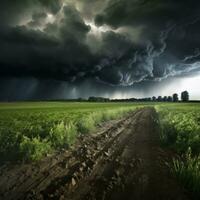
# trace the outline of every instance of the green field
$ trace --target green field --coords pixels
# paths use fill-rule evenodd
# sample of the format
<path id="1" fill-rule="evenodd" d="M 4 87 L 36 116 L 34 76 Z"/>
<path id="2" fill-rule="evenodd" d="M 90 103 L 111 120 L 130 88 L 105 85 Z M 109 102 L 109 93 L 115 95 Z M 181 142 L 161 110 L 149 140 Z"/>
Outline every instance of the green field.
<path id="1" fill-rule="evenodd" d="M 200 104 L 196 103 L 77 103 L 55 102 L 26 102 L 22 103 L 0 103 L 0 162 L 19 160 L 39 160 L 45 155 L 64 148 L 68 148 L 76 139 L 77 135 L 94 132 L 99 123 L 122 117 L 137 108 L 145 106 L 154 106 L 157 111 L 159 116 L 161 145 L 165 148 L 171 149 L 177 155 L 170 166 L 171 170 L 184 186 L 191 191 L 194 196 L 200 197 L 199 187 L 200 189 Z"/>
<path id="2" fill-rule="evenodd" d="M 188 190 L 192 192 L 194 199 L 200 199 L 200 104 L 188 103 L 184 104 L 182 103 L 178 104 L 172 104 L 160 105 L 156 106 L 157 110 L 159 114 L 161 130 L 161 141 L 163 145 L 171 149 L 176 152 L 181 157 L 179 158 L 173 159 L 173 163 L 171 167 L 172 171 L 178 179 Z"/>
<path id="3" fill-rule="evenodd" d="M 76 103 L 54 102 L 28 102 L 24 103 L 0 103 L 0 155 L 1 161 L 10 160 L 26 159 L 27 160 L 37 160 L 46 154 L 58 149 L 70 146 L 75 140 L 77 135 L 88 133 L 95 130 L 97 125 L 102 122 L 117 118 L 141 105 L 135 105 L 131 103 Z"/>

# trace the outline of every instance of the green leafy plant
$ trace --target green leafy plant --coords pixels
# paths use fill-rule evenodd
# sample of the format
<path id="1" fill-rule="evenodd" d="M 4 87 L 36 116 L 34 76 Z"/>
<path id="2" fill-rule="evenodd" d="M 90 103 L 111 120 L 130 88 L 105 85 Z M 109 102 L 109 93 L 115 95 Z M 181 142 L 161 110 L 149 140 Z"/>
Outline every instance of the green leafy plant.
<path id="1" fill-rule="evenodd" d="M 68 122 L 66 125 L 62 120 L 62 122 L 58 124 L 53 128 L 51 129 L 50 134 L 50 140 L 53 145 L 55 148 L 58 147 L 60 148 L 67 147 L 72 144 L 75 140 L 77 132 L 76 126 L 71 122 Z"/>
<path id="2" fill-rule="evenodd" d="M 195 199 L 199 199 L 200 197 L 200 156 L 192 156 L 191 149 L 192 148 L 189 148 L 184 159 L 173 159 L 173 164 L 172 169 L 171 167 L 173 173 L 175 174 L 178 179 L 185 187 L 186 188 L 193 193 L 193 196 Z"/>
<path id="3" fill-rule="evenodd" d="M 51 147 L 50 143 L 46 140 L 43 140 L 43 141 L 39 138 L 35 138 L 31 139 L 25 136 L 23 136 L 23 138 L 20 144 L 20 151 L 24 159 L 29 160 L 38 160 L 42 158 L 45 154 L 50 152 L 51 148 Z"/>
<path id="4" fill-rule="evenodd" d="M 200 199 L 200 122 L 200 110 L 199 105 L 191 104 L 172 104 L 171 109 L 170 106 L 166 107 L 162 105 L 157 107 L 158 113 L 159 111 L 161 130 L 161 142 L 167 146 L 172 148 L 180 155 L 180 159 L 175 158 L 172 163 L 171 170 L 176 176 L 180 183 L 192 193 L 194 199 Z"/>
<path id="5" fill-rule="evenodd" d="M 81 133 L 86 134 L 84 133 L 88 133 L 95 130 L 95 119 L 93 115 L 87 115 L 89 116 L 82 117 L 77 123 L 78 132 Z"/>

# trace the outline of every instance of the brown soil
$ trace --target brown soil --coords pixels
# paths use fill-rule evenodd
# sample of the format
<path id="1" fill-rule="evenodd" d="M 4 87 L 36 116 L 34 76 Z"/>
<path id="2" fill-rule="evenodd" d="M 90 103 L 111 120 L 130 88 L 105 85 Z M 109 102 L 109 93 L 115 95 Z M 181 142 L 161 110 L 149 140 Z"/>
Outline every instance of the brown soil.
<path id="1" fill-rule="evenodd" d="M 42 161 L 34 164 L 24 164 L 12 166 L 4 166 L 0 168 L 0 199 L 10 200 L 27 199 L 41 199 L 94 200 L 120 200 L 124 199 L 145 200 L 184 200 L 188 199 L 173 177 L 170 175 L 169 170 L 166 164 L 170 159 L 169 154 L 161 149 L 159 145 L 159 131 L 157 115 L 153 108 L 144 108 L 134 112 L 129 116 L 121 120 L 105 125 L 104 130 L 94 135 L 90 135 L 79 138 L 79 142 L 71 150 L 62 152 L 53 156 L 48 157 Z"/>

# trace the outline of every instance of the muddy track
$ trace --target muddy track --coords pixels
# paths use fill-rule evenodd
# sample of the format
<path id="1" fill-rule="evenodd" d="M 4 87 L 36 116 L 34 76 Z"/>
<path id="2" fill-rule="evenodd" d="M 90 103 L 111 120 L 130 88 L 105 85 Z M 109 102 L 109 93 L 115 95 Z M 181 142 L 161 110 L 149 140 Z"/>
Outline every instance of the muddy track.
<path id="1" fill-rule="evenodd" d="M 58 199 L 77 200 L 81 199 L 86 200 L 101 200 L 106 199 L 110 200 L 127 199 L 145 200 L 146 199 L 159 200 L 163 199 L 170 200 L 182 200 L 187 199 L 183 191 L 170 174 L 166 162 L 170 159 L 168 154 L 161 149 L 159 145 L 159 131 L 157 115 L 153 108 L 146 108 L 137 110 L 127 117 L 112 124 L 96 135 L 88 136 L 79 139 L 79 141 L 72 150 L 63 152 L 59 154 L 52 156 L 38 163 L 11 167 L 4 167 L 0 169 L 0 199 L 21 199 Z"/>

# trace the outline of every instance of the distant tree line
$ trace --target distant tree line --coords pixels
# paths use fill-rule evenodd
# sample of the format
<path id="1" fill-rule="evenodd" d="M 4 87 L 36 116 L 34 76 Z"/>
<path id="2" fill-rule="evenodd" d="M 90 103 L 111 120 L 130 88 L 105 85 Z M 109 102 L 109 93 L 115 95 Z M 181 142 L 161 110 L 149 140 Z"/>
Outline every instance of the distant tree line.
<path id="1" fill-rule="evenodd" d="M 146 98 L 142 98 L 136 99 L 138 98 L 121 99 L 112 99 L 101 97 L 89 97 L 88 100 L 90 102 L 150 102 L 148 101 L 157 102 L 179 102 L 179 97 L 177 93 L 175 93 L 171 96 L 163 96 L 154 97 L 156 96 Z M 188 102 L 189 100 L 189 95 L 188 91 L 183 91 L 181 94 L 181 101 L 184 102 Z M 79 99 L 81 102 L 81 100 L 84 101 L 83 99 Z"/>
<path id="2" fill-rule="evenodd" d="M 88 100 L 90 102 L 108 102 L 111 100 L 109 98 L 99 97 L 89 97 Z"/>
<path id="3" fill-rule="evenodd" d="M 31 102 L 44 101 L 59 101 L 68 102 L 179 102 L 179 97 L 176 93 L 171 96 L 163 96 L 154 97 L 156 96 L 145 98 L 136 98 L 118 99 L 112 99 L 101 97 L 97 97 L 93 96 L 88 98 L 83 98 L 67 99 L 50 99 L 46 98 L 42 99 L 32 99 L 28 100 L 24 99 L 23 101 Z M 181 94 L 181 101 L 184 102 L 188 102 L 189 100 L 189 95 L 188 91 L 183 91 Z M 200 100 L 197 100 L 193 101 L 189 101 L 192 102 L 196 102 L 200 103 Z M 15 100 L 10 101 L 6 100 L 2 102 L 12 102 Z"/>
<path id="4" fill-rule="evenodd" d="M 179 101 L 179 97 L 177 93 L 175 93 L 171 96 L 167 96 L 161 97 L 163 96 L 159 96 L 156 98 L 157 97 L 152 97 L 152 101 L 165 102 L 177 102 Z M 189 101 L 189 95 L 188 91 L 183 91 L 181 94 L 181 101 L 185 102 Z"/>

